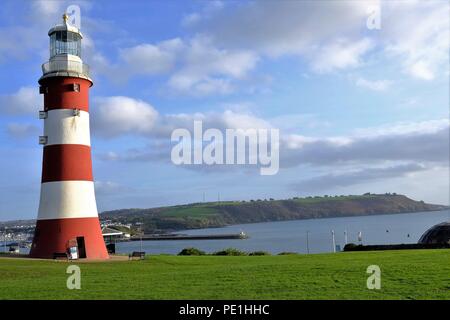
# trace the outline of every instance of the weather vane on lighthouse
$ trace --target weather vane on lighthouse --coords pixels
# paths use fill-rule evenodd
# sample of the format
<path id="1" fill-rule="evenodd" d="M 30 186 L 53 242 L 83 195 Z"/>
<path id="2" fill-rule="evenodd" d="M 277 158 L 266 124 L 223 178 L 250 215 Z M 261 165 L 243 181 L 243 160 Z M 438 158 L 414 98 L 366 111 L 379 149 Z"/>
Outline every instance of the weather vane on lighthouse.
<path id="1" fill-rule="evenodd" d="M 40 201 L 34 238 L 30 253 L 30 257 L 45 258 L 53 258 L 57 255 L 72 253 L 72 257 L 95 259 L 108 259 L 108 255 L 100 226 L 95 197 L 91 156 L 89 117 L 89 90 L 93 83 L 89 75 L 89 67 L 81 60 L 81 41 L 83 37 L 79 29 L 68 23 L 69 17 L 65 12 L 62 17 L 64 22 L 55 26 L 49 30 L 50 44 L 50 60 L 42 65 L 43 74 L 39 80 L 39 92 L 44 95 L 44 109 L 38 112 L 44 123 L 44 135 L 39 137 L 39 141 L 43 146 L 43 160 Z"/>

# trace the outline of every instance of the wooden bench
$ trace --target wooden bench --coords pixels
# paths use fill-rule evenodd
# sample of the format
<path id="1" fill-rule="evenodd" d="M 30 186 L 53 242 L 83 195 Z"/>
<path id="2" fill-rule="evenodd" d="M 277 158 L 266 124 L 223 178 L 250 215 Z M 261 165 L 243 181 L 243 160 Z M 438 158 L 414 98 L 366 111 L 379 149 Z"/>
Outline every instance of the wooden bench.
<path id="1" fill-rule="evenodd" d="M 69 260 L 68 254 L 66 253 L 61 252 L 57 253 L 53 253 L 53 259 L 56 260 L 60 258 L 65 258 L 63 259 Z"/>
<path id="2" fill-rule="evenodd" d="M 141 260 L 145 259 L 145 252 L 144 252 L 135 251 L 130 254 L 129 255 L 129 260 L 133 260 L 133 258 L 139 258 Z"/>

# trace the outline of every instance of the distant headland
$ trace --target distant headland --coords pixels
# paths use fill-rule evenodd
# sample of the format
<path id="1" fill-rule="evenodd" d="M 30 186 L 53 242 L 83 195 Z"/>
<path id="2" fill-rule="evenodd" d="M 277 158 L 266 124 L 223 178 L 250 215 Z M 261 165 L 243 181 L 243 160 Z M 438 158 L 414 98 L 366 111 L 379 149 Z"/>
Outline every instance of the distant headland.
<path id="1" fill-rule="evenodd" d="M 124 224 L 139 225 L 141 230 L 146 233 L 161 233 L 186 229 L 221 227 L 229 225 L 262 222 L 323 218 L 406 213 L 413 212 L 446 210 L 448 206 L 425 203 L 424 201 L 417 201 L 409 198 L 404 195 L 394 193 L 378 194 L 365 193 L 361 195 L 298 197 L 283 200 L 267 199 L 258 199 L 246 201 L 230 201 L 195 203 L 190 204 L 144 209 L 123 209 L 104 212 L 100 214 L 101 220 Z"/>

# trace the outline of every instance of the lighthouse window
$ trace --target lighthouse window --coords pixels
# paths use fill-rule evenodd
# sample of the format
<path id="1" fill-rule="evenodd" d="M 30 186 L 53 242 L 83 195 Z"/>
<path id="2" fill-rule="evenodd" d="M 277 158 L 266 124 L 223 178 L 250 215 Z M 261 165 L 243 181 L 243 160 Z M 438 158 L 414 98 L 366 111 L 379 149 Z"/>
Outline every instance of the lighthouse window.
<path id="1" fill-rule="evenodd" d="M 80 84 L 78 83 L 74 83 L 72 86 L 72 90 L 76 92 L 80 92 Z"/>
<path id="2" fill-rule="evenodd" d="M 48 87 L 42 86 L 40 86 L 39 89 L 39 93 L 42 94 L 48 93 Z"/>
<path id="3" fill-rule="evenodd" d="M 50 56 L 54 56 L 58 54 L 68 54 L 75 55 L 81 57 L 81 38 L 79 34 L 73 32 L 65 31 L 57 31 L 52 33 L 50 37 Z"/>

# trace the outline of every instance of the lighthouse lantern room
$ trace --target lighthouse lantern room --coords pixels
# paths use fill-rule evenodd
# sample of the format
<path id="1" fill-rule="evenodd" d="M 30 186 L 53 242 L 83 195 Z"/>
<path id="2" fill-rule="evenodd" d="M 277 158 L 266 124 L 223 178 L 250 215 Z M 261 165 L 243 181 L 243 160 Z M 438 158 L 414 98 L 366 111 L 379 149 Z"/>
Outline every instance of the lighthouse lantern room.
<path id="1" fill-rule="evenodd" d="M 39 111 L 39 117 L 44 122 L 44 135 L 39 137 L 39 143 L 43 145 L 43 157 L 40 201 L 34 237 L 30 253 L 31 258 L 53 258 L 64 253 L 70 254 L 74 257 L 92 259 L 105 259 L 109 258 L 101 231 L 95 197 L 92 169 L 89 118 L 89 90 L 93 83 L 89 75 L 89 67 L 81 60 L 81 42 L 83 37 L 79 29 L 68 22 L 68 16 L 64 14 L 62 23 L 49 30 L 50 44 L 50 60 L 42 65 L 43 74 L 39 80 L 40 93 L 44 95 L 44 109 Z"/>

